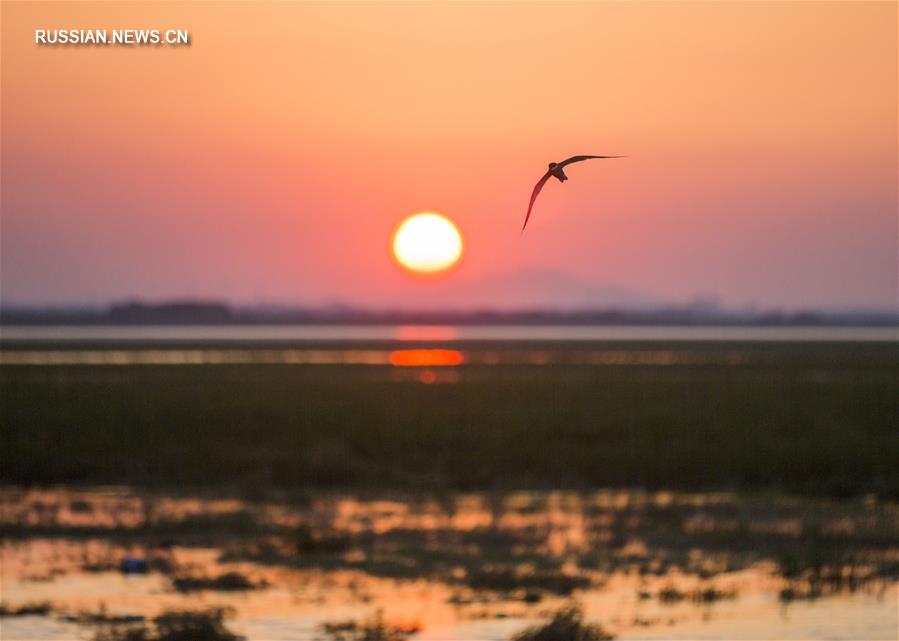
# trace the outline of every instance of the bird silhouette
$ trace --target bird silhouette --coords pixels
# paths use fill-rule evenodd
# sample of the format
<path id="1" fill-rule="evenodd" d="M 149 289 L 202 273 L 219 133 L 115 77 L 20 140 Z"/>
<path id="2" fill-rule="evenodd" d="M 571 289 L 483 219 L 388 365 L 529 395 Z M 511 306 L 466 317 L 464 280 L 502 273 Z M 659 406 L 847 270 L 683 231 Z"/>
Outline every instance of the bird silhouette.
<path id="1" fill-rule="evenodd" d="M 548 170 L 540 179 L 535 186 L 531 195 L 526 217 L 522 229 L 523 232 L 528 222 L 535 202 L 543 187 L 550 177 L 554 177 L 563 182 L 568 179 L 564 172 L 564 168 L 569 165 L 578 162 L 590 159 L 602 159 L 621 158 L 625 156 L 576 155 L 569 158 L 559 163 L 550 162 L 548 166 Z"/>

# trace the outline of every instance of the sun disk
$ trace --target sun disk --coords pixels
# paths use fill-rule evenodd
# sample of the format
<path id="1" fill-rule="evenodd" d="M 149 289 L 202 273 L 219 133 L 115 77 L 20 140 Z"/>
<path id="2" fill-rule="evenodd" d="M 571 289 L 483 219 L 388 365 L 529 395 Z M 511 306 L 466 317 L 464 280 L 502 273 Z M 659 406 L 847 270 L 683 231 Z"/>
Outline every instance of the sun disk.
<path id="1" fill-rule="evenodd" d="M 431 212 L 414 214 L 406 219 L 397 227 L 392 240 L 392 249 L 394 257 L 400 265 L 413 272 L 426 275 L 442 272 L 458 263 L 463 251 L 463 241 L 460 231 L 454 223 L 443 215 Z"/>

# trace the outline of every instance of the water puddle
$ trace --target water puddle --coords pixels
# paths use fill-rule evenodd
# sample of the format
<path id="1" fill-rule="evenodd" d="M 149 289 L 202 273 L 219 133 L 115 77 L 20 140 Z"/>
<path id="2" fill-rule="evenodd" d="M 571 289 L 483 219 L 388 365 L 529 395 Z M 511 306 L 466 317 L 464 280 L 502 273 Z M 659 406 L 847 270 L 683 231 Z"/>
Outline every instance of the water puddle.
<path id="1" fill-rule="evenodd" d="M 782 496 L 622 492 L 544 492 L 426 496 L 394 495 L 364 498 L 333 494 L 303 494 L 252 501 L 144 494 L 114 488 L 85 491 L 0 491 L 2 598 L 7 616 L 28 605 L 49 604 L 47 613 L 1 617 L 0 632 L 5 640 L 94 638 L 97 617 L 148 619 L 168 610 L 228 608 L 227 627 L 251 640 L 323 639 L 325 623 L 371 620 L 378 611 L 390 625 L 409 632 L 409 639 L 502 640 L 576 602 L 586 618 L 621 639 L 893 639 L 897 628 L 897 505 L 875 501 L 824 501 Z"/>

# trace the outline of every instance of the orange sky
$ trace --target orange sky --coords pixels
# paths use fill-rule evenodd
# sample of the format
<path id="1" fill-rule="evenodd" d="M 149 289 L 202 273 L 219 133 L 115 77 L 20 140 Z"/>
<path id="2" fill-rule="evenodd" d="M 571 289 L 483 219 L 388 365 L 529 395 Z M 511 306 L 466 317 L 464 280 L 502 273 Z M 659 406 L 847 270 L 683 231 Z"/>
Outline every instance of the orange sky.
<path id="1" fill-rule="evenodd" d="M 572 284 L 575 299 L 591 286 L 616 285 L 661 301 L 708 293 L 736 305 L 896 305 L 897 292 L 897 4 L 892 2 L 344 3 L 236 2 L 2 3 L 2 299 L 6 302 L 101 302 L 128 297 L 216 296 L 239 302 L 340 302 L 413 306 L 417 303 L 489 304 L 494 290 L 479 290 L 480 284 L 518 281 L 543 273 Z M 466 260 L 442 282 L 418 281 L 397 268 L 388 251 L 391 232 L 404 216 L 429 209 L 455 219 L 466 238 Z M 34 28 L 190 28 L 193 44 L 188 48 L 35 47 Z M 576 153 L 627 154 L 629 158 L 573 166 L 567 183 L 547 185 L 524 237 L 518 233 L 531 188 L 548 163 Z M 526 303 L 558 302 L 536 290 Z"/>

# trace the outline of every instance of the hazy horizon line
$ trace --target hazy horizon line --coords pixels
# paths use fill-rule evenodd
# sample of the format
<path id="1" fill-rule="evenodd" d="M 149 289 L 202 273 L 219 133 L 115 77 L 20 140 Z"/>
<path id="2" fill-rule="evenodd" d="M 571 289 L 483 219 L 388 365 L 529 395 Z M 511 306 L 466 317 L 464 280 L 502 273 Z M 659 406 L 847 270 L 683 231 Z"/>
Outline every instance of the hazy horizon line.
<path id="1" fill-rule="evenodd" d="M 216 308 L 240 318 L 241 314 L 274 315 L 300 314 L 313 315 L 421 315 L 426 316 L 449 315 L 550 315 L 657 314 L 683 312 L 699 313 L 710 316 L 761 316 L 775 314 L 870 315 L 899 317 L 899 306 L 875 305 L 802 305 L 728 304 L 713 296 L 696 296 L 682 301 L 648 301 L 644 303 L 610 303 L 555 305 L 477 304 L 425 305 L 370 304 L 337 300 L 326 302 L 293 302 L 271 301 L 243 302 L 213 297 L 172 296 L 155 298 L 132 297 L 99 302 L 49 302 L 35 303 L 0 300 L 0 312 L 11 313 L 53 314 L 72 313 L 91 315 L 106 315 L 131 309 L 150 313 L 162 310 Z"/>

